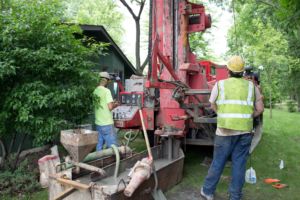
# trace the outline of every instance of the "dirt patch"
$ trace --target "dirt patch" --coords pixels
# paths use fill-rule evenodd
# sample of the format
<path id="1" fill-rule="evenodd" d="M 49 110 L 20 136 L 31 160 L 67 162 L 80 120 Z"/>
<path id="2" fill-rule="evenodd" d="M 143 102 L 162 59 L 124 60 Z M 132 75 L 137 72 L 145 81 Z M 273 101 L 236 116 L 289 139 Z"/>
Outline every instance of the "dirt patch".
<path id="1" fill-rule="evenodd" d="M 44 156 L 50 154 L 50 149 L 47 149 L 37 152 L 29 154 L 23 157 L 18 160 L 18 163 L 20 163 L 25 160 L 29 161 L 28 162 L 28 169 L 34 171 L 37 175 L 38 177 L 39 175 L 39 171 L 38 160 Z"/>
<path id="2" fill-rule="evenodd" d="M 180 199 L 189 200 L 204 200 L 200 195 L 200 189 L 198 188 L 183 188 L 179 190 L 181 191 L 176 191 L 168 193 L 166 196 L 168 200 L 176 200 Z M 214 199 L 217 200 L 226 200 L 228 199 L 226 194 L 216 194 Z"/>

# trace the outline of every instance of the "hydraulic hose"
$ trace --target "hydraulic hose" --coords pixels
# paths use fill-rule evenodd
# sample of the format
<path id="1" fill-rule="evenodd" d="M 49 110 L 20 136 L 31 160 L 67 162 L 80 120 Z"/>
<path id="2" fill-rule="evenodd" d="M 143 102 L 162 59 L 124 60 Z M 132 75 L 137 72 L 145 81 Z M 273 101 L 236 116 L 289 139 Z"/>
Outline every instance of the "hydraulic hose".
<path id="1" fill-rule="evenodd" d="M 139 132 L 135 132 L 134 134 L 135 134 L 132 138 L 132 133 L 135 131 L 129 130 L 131 131 L 127 131 L 124 135 L 125 136 L 123 136 L 126 141 L 127 141 L 125 146 L 128 146 L 130 142 L 133 142 L 137 137 Z"/>
<path id="2" fill-rule="evenodd" d="M 116 162 L 114 176 L 115 180 L 117 180 L 119 168 L 120 162 L 120 156 L 118 148 L 113 144 L 111 146 L 116 156 Z"/>

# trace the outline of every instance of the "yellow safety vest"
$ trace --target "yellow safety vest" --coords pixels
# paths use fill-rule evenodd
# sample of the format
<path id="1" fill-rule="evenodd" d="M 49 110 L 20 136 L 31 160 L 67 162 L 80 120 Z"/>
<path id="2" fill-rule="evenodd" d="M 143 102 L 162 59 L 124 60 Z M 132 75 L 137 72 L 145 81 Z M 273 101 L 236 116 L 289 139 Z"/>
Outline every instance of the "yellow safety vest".
<path id="1" fill-rule="evenodd" d="M 233 130 L 246 131 L 251 131 L 253 127 L 253 117 L 252 117 L 254 109 L 254 96 L 255 88 L 253 83 L 244 79 L 240 78 L 227 78 L 229 79 L 218 81 L 218 96 L 216 101 L 217 107 L 217 115 L 218 113 L 217 122 L 217 127 L 229 129 Z"/>

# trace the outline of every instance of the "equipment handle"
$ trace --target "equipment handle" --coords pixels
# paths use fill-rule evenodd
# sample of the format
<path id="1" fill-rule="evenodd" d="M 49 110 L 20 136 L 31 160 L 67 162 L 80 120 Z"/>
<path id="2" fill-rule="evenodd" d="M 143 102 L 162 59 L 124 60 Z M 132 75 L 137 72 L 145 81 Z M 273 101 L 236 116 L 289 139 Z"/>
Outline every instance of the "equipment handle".
<path id="1" fill-rule="evenodd" d="M 148 155 L 149 159 L 153 160 L 153 158 L 150 145 L 147 133 L 144 122 L 143 117 L 142 111 L 143 110 L 139 109 L 139 113 L 142 125 L 143 131 L 144 136 L 145 140 L 148 153 Z"/>

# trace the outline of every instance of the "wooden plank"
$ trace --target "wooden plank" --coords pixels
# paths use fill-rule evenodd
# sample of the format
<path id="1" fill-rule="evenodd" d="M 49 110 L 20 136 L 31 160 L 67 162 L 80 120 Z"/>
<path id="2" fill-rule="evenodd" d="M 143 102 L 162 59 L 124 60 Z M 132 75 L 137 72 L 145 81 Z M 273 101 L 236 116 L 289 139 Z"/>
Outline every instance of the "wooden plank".
<path id="1" fill-rule="evenodd" d="M 77 190 L 73 187 L 71 187 L 67 189 L 59 194 L 59 195 L 54 198 L 54 200 L 61 200 L 73 193 L 73 192 Z"/>
<path id="2" fill-rule="evenodd" d="M 60 178 L 56 177 L 55 180 L 64 185 L 70 186 L 75 188 L 76 189 L 86 190 L 90 188 L 90 186 L 85 184 L 83 184 L 79 182 L 75 181 L 62 178 Z"/>

